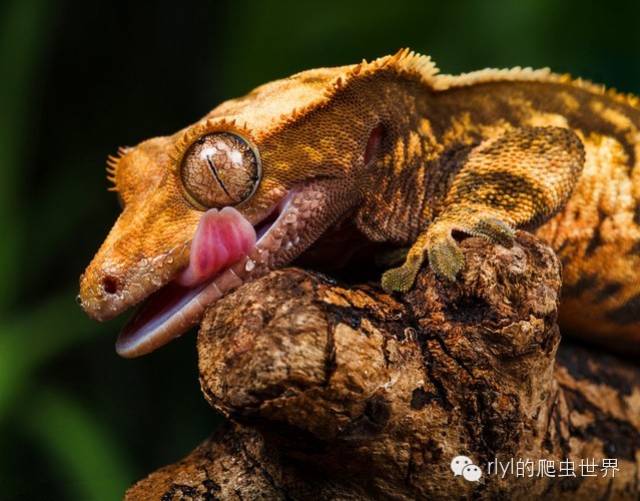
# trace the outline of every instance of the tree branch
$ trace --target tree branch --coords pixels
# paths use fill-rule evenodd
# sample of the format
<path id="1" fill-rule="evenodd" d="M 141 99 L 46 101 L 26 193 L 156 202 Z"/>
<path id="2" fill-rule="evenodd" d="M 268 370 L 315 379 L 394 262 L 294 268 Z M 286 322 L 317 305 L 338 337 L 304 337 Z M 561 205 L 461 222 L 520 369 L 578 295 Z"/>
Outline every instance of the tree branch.
<path id="1" fill-rule="evenodd" d="M 217 303 L 204 318 L 198 341 L 201 386 L 209 404 L 229 418 L 229 423 L 183 460 L 152 474 L 128 490 L 128 499 L 400 499 L 461 497 L 488 498 L 506 494 L 513 498 L 599 496 L 636 498 L 640 441 L 640 370 L 613 357 L 567 345 L 555 359 L 560 338 L 556 317 L 561 282 L 558 263 L 552 251 L 527 233 L 519 233 L 516 245 L 509 250 L 474 238 L 461 243 L 467 262 L 466 270 L 456 283 L 445 284 L 424 268 L 412 292 L 395 298 L 370 285 L 346 287 L 321 276 L 295 269 L 277 271 L 246 285 Z M 486 466 L 497 459 L 506 464 L 512 458 L 532 461 L 537 471 L 540 460 L 555 460 L 556 477 L 489 474 Z M 449 463 L 455 455 L 468 455 L 484 472 L 476 483 L 453 475 Z M 580 461 L 593 458 L 600 464 L 604 458 L 616 458 L 619 470 L 604 477 L 599 467 L 595 477 L 581 476 Z M 560 461 L 573 459 L 576 476 L 558 477 Z"/>

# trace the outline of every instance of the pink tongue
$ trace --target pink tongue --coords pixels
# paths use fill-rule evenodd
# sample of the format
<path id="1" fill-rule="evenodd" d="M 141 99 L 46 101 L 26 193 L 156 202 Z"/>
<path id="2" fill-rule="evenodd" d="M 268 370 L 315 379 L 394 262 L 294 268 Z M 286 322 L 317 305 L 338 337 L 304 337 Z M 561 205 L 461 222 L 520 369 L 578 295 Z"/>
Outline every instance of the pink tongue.
<path id="1" fill-rule="evenodd" d="M 191 245 L 189 266 L 176 278 L 178 284 L 187 287 L 192 287 L 211 278 L 219 271 L 236 262 L 250 251 L 255 246 L 256 234 L 253 227 L 242 214 L 232 207 L 226 207 L 219 211 L 215 209 L 211 209 L 204 214 L 199 223 Z"/>

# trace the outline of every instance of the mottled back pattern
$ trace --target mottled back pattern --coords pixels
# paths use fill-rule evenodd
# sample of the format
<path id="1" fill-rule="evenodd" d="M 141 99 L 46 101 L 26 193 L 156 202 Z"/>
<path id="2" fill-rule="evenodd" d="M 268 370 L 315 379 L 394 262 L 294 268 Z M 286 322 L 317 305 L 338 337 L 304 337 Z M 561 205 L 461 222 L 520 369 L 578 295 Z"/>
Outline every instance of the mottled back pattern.
<path id="1" fill-rule="evenodd" d="M 604 336 L 640 338 L 640 212 L 640 170 L 638 164 L 640 157 L 640 110 L 633 99 L 606 93 L 601 88 L 550 75 L 538 81 L 485 82 L 470 86 L 454 87 L 436 94 L 429 117 L 440 140 L 454 150 L 500 133 L 502 129 L 517 126 L 553 126 L 573 129 L 585 147 L 585 163 L 571 197 L 557 215 L 535 232 L 557 251 L 563 263 L 564 282 L 561 323 L 582 336 Z M 533 178 L 528 189 L 535 189 L 537 181 Z"/>
<path id="2" fill-rule="evenodd" d="M 565 329 L 621 346 L 640 339 L 640 168 L 640 109 L 637 98 L 617 94 L 595 85 L 544 70 L 487 70 L 456 76 L 440 74 L 429 58 L 402 49 L 398 54 L 350 66 L 310 70 L 262 86 L 243 97 L 222 103 L 199 121 L 170 136 L 148 140 L 111 160 L 110 176 L 125 206 L 122 214 L 82 278 L 80 299 L 86 311 L 99 320 L 113 317 L 171 282 L 189 262 L 188 248 L 204 209 L 189 202 L 180 175 L 185 153 L 200 138 L 217 133 L 234 134 L 260 155 L 262 177 L 252 196 L 235 207 L 256 229 L 290 198 L 294 213 L 271 227 L 272 237 L 248 270 L 240 263 L 232 269 L 234 286 L 289 262 L 314 243 L 328 227 L 349 216 L 368 239 L 411 247 L 402 266 L 386 271 L 381 282 L 387 290 L 408 291 L 425 258 L 442 279 L 454 280 L 465 263 L 456 241 L 463 235 L 480 235 L 506 246 L 512 245 L 516 227 L 533 230 L 558 252 L 564 265 L 564 290 L 560 318 Z"/>

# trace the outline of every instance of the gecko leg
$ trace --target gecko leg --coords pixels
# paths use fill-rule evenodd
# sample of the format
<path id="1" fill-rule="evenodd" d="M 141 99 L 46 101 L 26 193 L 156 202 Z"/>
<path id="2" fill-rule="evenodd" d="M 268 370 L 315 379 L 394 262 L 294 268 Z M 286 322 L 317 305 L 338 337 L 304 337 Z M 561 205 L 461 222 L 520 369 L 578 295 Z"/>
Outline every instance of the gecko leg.
<path id="1" fill-rule="evenodd" d="M 382 275 L 382 287 L 389 291 L 406 291 L 410 289 L 426 255 L 432 268 L 438 276 L 453 281 L 464 265 L 463 256 L 454 237 L 456 231 L 471 236 L 482 236 L 496 243 L 509 247 L 513 242 L 515 227 L 535 227 L 545 222 L 561 208 L 569 197 L 581 172 L 584 161 L 584 147 L 576 134 L 569 129 L 557 127 L 523 127 L 509 130 L 495 138 L 486 140 L 471 151 L 464 164 L 454 177 L 440 213 L 429 227 L 420 234 L 412 246 L 403 265 L 389 270 Z"/>

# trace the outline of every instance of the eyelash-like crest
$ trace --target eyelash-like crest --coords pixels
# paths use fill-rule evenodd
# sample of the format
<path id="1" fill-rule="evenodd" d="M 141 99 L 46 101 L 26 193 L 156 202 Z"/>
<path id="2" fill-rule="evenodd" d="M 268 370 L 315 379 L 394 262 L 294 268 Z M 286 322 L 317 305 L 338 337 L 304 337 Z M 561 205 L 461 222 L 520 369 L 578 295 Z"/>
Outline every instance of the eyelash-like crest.
<path id="1" fill-rule="evenodd" d="M 188 128 L 175 143 L 169 154 L 170 157 L 176 170 L 179 170 L 183 158 L 191 145 L 201 137 L 207 134 L 218 132 L 226 132 L 238 135 L 244 139 L 255 149 L 252 135 L 245 122 L 241 127 L 235 120 L 221 119 L 209 119 Z"/>
<path id="2" fill-rule="evenodd" d="M 122 157 L 129 151 L 129 147 L 120 146 L 117 151 L 116 155 L 108 155 L 106 163 L 107 179 L 111 184 L 108 188 L 108 191 L 114 192 L 118 191 L 116 179 L 116 175 L 118 164 Z"/>

